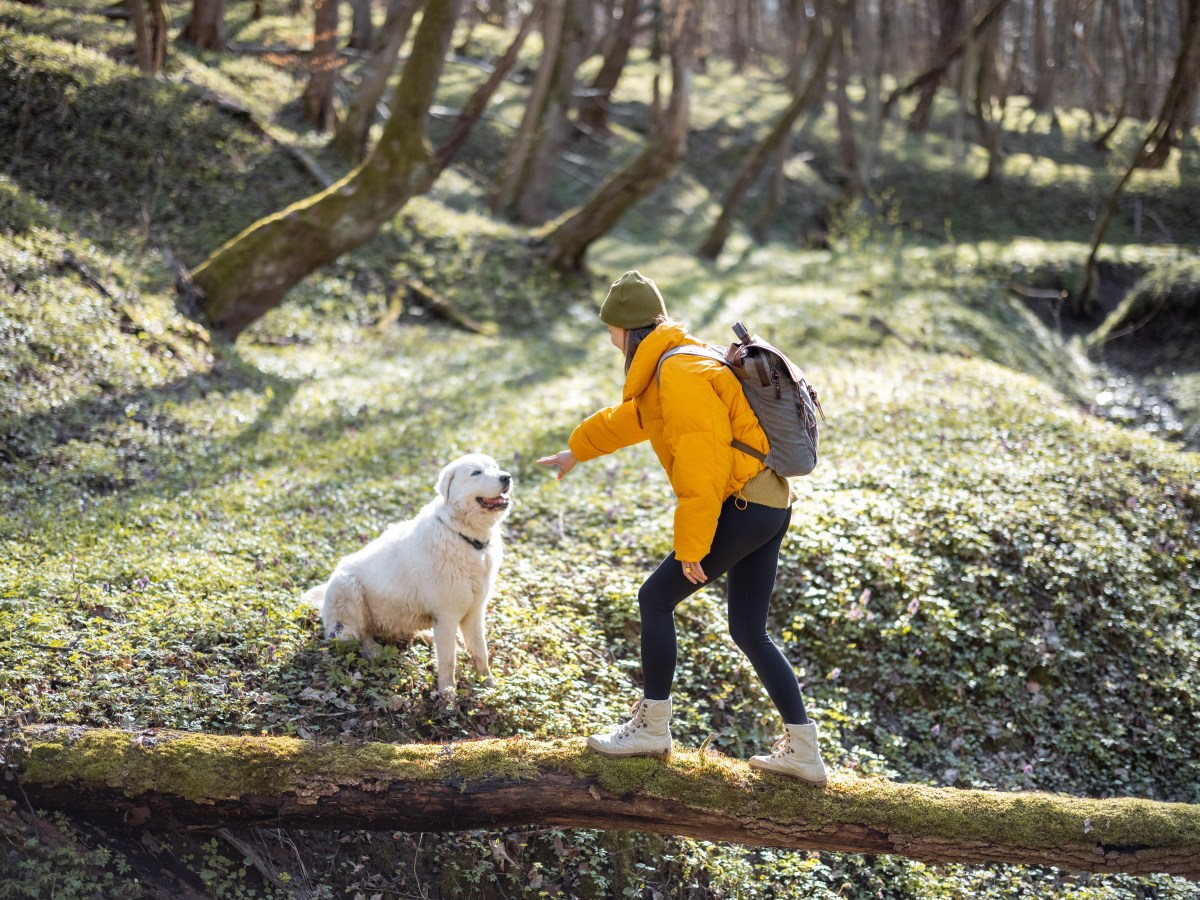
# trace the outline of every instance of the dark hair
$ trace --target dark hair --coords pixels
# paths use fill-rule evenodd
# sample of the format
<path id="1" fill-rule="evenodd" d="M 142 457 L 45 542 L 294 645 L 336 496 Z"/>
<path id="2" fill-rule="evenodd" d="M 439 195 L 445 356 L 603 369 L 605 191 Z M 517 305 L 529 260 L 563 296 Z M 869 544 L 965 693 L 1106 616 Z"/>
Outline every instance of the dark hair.
<path id="1" fill-rule="evenodd" d="M 660 325 L 673 321 L 668 314 L 660 314 L 653 322 L 648 325 L 633 329 L 627 329 L 625 348 L 625 372 L 628 372 L 637 349 L 642 341 Z"/>

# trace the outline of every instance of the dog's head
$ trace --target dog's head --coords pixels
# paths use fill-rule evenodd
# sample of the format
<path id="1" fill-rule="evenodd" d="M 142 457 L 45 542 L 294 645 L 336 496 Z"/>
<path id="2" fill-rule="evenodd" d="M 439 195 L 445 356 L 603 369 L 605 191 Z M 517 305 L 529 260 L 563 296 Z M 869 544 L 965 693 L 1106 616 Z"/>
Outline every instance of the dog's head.
<path id="1" fill-rule="evenodd" d="M 451 462 L 441 471 L 437 483 L 437 491 L 456 514 L 473 523 L 488 527 L 497 523 L 507 515 L 511 506 L 512 475 L 502 470 L 494 459 L 482 454 L 467 454 Z"/>

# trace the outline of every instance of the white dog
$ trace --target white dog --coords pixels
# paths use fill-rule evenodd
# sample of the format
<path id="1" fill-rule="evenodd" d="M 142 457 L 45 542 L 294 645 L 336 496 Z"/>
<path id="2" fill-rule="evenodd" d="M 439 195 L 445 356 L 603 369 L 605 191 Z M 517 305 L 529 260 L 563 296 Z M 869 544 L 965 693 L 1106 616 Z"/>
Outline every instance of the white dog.
<path id="1" fill-rule="evenodd" d="M 492 684 L 484 624 L 486 607 L 502 558 L 502 538 L 498 526 L 510 510 L 512 478 L 491 457 L 473 453 L 456 459 L 442 470 L 436 484 L 438 496 L 423 507 L 414 519 L 391 524 L 378 538 L 339 561 L 329 581 L 307 592 L 305 599 L 319 607 L 325 633 L 328 638 L 356 638 L 362 641 L 364 654 L 369 656 L 377 649 L 373 637 L 408 639 L 420 631 L 432 628 L 439 692 L 454 689 L 456 637 L 460 629 L 472 662 L 486 684 Z"/>

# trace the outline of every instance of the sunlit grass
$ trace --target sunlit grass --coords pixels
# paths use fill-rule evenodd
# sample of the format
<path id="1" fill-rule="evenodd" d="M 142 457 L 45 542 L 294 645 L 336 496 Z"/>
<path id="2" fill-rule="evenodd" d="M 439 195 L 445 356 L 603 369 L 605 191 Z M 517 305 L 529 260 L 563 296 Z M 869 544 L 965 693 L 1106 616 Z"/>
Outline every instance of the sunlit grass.
<path id="1" fill-rule="evenodd" d="M 620 720 L 639 691 L 637 591 L 646 570 L 670 550 L 671 489 L 647 446 L 583 465 L 560 484 L 533 460 L 558 449 L 581 417 L 620 398 L 621 363 L 595 313 L 609 281 L 633 267 L 657 279 L 671 311 L 709 341 L 727 342 L 738 318 L 790 352 L 819 389 L 828 414 L 818 471 L 802 481 L 771 625 L 794 662 L 839 778 L 863 772 L 923 783 L 1196 799 L 1195 572 L 1196 456 L 1092 418 L 1081 398 L 1093 364 L 1008 289 L 1068 287 L 1079 280 L 1089 225 L 1082 211 L 1117 169 L 1116 156 L 1090 163 L 1082 121 L 1065 117 L 1065 136 L 1021 113 L 1004 185 L 973 186 L 984 160 L 975 148 L 954 181 L 953 103 L 939 102 L 933 133 L 919 138 L 888 122 L 875 191 L 829 227 L 830 250 L 800 250 L 791 218 L 760 245 L 739 228 L 715 264 L 692 255 L 719 208 L 732 169 L 783 102 L 768 77 L 715 65 L 697 80 L 695 157 L 589 252 L 590 275 L 565 279 L 541 271 L 521 229 L 490 216 L 483 199 L 528 88 L 506 85 L 488 124 L 429 196 L 412 201 L 374 242 L 303 281 L 234 348 L 216 347 L 175 306 L 172 272 L 149 238 L 213 243 L 208 216 L 176 215 L 175 202 L 225 203 L 230 228 L 308 188 L 294 163 L 211 115 L 191 138 L 215 164 L 192 169 L 148 227 L 119 203 L 138 191 L 73 194 L 86 208 L 40 201 L 31 175 L 0 180 L 0 205 L 14 231 L 0 236 L 0 327 L 17 337 L 3 357 L 0 503 L 0 703 L 8 719 L 412 743 L 494 735 L 565 740 Z M 346 553 L 430 499 L 437 467 L 468 449 L 495 454 L 518 476 L 506 561 L 489 620 L 498 686 L 486 689 L 464 671 L 456 699 L 433 699 L 429 648 L 420 641 L 364 661 L 354 646 L 326 643 L 299 595 Z M 677 739 L 742 757 L 766 749 L 779 726 L 763 690 L 727 637 L 719 584 L 681 606 Z M 911 896 L 976 895 L 976 888 L 1034 898 L 1049 876 L 1036 870 L 931 870 L 910 862 L 754 854 L 675 841 L 669 849 L 705 878 L 742 890 L 784 869 L 797 885 L 909 883 Z M 118 79 L 130 95 L 192 110 L 183 77 L 238 99 L 287 140 L 319 152 L 324 139 L 301 128 L 286 110 L 302 90 L 302 69 L 239 56 L 186 57 L 181 50 L 162 85 Z M 637 52 L 608 144 L 575 146 L 598 174 L 640 148 L 652 65 Z M 1178 235 L 1195 184 L 1171 166 L 1139 183 L 1164 189 L 1143 197 Z M 494 329 L 489 335 L 459 332 L 423 312 L 403 283 L 413 276 Z M 124 72 L 99 54 L 53 44 L 58 76 L 102 82 Z M 835 175 L 836 130 L 824 116 L 797 151 L 812 178 Z M 1148 269 L 1181 260 L 1187 243 L 1112 246 L 1104 259 Z M 414 852 L 498 869 L 481 836 L 456 836 Z M 232 12 L 238 40 L 302 39 L 308 20 L 244 22 L 248 4 Z M 1094 879 L 1088 891 L 1107 898 L 1176 890 L 1169 883 Z M 457 62 L 448 66 L 444 101 L 459 103 L 483 73 Z M 588 851 L 610 871 L 651 845 Z M 580 166 L 555 189 L 572 203 L 589 189 Z M 31 28 L 21 5 L 0 2 L 0 14 Z M 250 160 L 262 166 L 230 186 L 222 180 Z M 109 141 L 125 161 L 149 145 Z M 115 302 L 64 261 L 68 250 Z M 478 28 L 477 44 L 502 49 L 500 35 Z"/>

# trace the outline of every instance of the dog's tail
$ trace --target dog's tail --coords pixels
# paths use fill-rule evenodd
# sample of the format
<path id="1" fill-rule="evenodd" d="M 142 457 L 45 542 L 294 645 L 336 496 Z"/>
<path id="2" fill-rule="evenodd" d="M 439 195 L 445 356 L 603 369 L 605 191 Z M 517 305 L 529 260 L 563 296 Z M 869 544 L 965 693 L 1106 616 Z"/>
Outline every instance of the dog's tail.
<path id="1" fill-rule="evenodd" d="M 326 584 L 323 583 L 314 587 L 302 595 L 301 601 L 319 609 L 322 607 L 326 590 Z"/>

